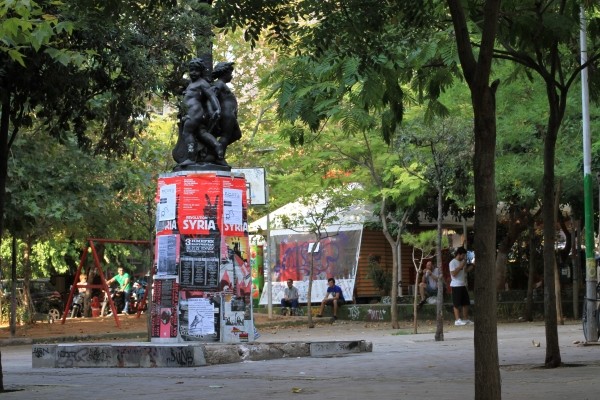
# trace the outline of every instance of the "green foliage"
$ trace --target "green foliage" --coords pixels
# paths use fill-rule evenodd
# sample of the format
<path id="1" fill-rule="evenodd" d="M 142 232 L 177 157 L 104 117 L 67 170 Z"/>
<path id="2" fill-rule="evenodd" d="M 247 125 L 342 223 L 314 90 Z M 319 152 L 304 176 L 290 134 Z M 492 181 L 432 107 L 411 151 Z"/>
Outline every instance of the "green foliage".
<path id="1" fill-rule="evenodd" d="M 64 34 L 72 34 L 74 25 L 71 21 L 61 20 L 60 14 L 63 3 L 56 1 L 43 1 L 17 0 L 13 1 L 0 1 L 0 54 L 4 54 L 24 68 L 27 58 L 26 49 L 30 48 L 38 53 L 42 48 L 56 60 L 65 64 L 79 59 L 77 52 L 65 52 L 54 47 L 57 37 Z"/>
<path id="2" fill-rule="evenodd" d="M 469 195 L 469 188 L 472 181 L 471 155 L 473 151 L 472 136 L 472 127 L 467 119 L 457 118 L 435 118 L 427 123 L 414 119 L 402 127 L 397 139 L 395 148 L 398 153 L 401 167 L 395 169 L 397 174 L 401 171 L 422 181 L 424 185 L 429 187 L 429 191 L 434 197 L 421 197 L 429 206 L 421 205 L 421 209 L 426 211 L 426 215 L 438 219 L 437 197 L 441 196 L 446 205 L 445 213 L 449 204 L 448 199 L 465 202 Z M 461 211 L 455 206 L 452 211 L 456 213 Z M 423 194 L 427 194 L 424 189 Z"/>
<path id="3" fill-rule="evenodd" d="M 423 259 L 432 257 L 435 253 L 437 242 L 438 234 L 437 230 L 429 230 L 416 233 L 406 233 L 402 235 L 403 243 L 413 247 L 413 261 L 416 268 L 420 270 L 420 264 Z M 442 242 L 441 244 L 442 248 L 447 248 L 449 243 L 447 236 L 442 236 Z"/>

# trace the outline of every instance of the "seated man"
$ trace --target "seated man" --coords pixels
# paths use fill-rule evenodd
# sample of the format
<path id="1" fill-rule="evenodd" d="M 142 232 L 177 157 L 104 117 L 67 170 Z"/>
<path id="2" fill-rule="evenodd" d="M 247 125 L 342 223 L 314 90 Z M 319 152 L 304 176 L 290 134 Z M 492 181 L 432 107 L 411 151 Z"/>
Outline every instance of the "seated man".
<path id="1" fill-rule="evenodd" d="M 418 306 L 420 310 L 425 303 L 428 297 L 437 296 L 438 288 L 438 281 L 440 274 L 439 269 L 436 267 L 434 270 L 433 265 L 430 259 L 426 264 L 424 273 L 423 274 L 422 282 L 419 284 L 419 288 L 421 300 Z"/>
<path id="2" fill-rule="evenodd" d="M 288 278 L 287 282 L 287 286 L 284 291 L 284 296 L 281 300 L 281 305 L 282 309 L 281 312 L 284 316 L 287 307 L 291 307 L 291 315 L 295 315 L 298 307 L 298 300 L 299 296 L 297 288 L 293 286 L 293 280 Z"/>
<path id="3" fill-rule="evenodd" d="M 343 305 L 345 301 L 342 290 L 339 286 L 335 285 L 335 279 L 329 277 L 328 284 L 327 293 L 321 304 L 320 311 L 317 317 L 322 317 L 324 308 L 327 305 L 331 305 L 333 308 L 333 313 L 332 322 L 337 320 L 337 311 L 339 307 Z"/>

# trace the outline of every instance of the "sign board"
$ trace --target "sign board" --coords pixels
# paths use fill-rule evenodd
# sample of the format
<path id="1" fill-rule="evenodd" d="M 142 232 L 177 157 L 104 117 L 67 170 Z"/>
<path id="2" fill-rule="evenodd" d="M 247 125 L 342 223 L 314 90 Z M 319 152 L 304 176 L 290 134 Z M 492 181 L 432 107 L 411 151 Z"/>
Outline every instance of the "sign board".
<path id="1" fill-rule="evenodd" d="M 246 182 L 249 186 L 249 205 L 266 205 L 268 202 L 267 196 L 266 175 L 264 168 L 232 168 L 231 172 L 244 174 Z"/>

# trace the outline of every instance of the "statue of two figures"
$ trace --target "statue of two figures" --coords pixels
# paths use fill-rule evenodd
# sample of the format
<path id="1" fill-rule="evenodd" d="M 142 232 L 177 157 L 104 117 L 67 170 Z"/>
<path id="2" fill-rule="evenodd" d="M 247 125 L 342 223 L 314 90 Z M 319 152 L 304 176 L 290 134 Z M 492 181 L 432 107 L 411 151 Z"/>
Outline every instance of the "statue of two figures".
<path id="1" fill-rule="evenodd" d="M 241 138 L 241 132 L 237 119 L 237 100 L 227 85 L 231 81 L 233 74 L 233 62 L 219 62 L 214 68 L 212 76 L 208 76 L 209 70 L 202 58 L 195 58 L 189 62 L 189 76 L 191 81 L 185 90 L 180 110 L 179 133 L 177 144 L 172 152 L 173 158 L 178 164 L 176 168 L 182 169 L 209 164 L 221 166 L 228 170 L 229 166 L 225 160 L 225 155 L 228 145 Z"/>

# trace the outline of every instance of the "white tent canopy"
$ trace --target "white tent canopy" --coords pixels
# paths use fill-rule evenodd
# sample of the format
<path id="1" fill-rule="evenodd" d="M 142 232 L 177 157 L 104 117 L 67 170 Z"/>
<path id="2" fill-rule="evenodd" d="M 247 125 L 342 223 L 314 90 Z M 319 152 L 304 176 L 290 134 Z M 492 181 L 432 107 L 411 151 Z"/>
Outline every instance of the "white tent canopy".
<path id="1" fill-rule="evenodd" d="M 299 201 L 289 203 L 270 213 L 269 216 L 264 216 L 248 225 L 250 234 L 257 233 L 271 229 L 272 231 L 277 230 L 286 230 L 282 224 L 281 217 L 286 216 L 291 218 L 295 215 L 301 216 L 312 212 L 317 213 L 322 212 L 325 206 L 325 201 L 311 209 Z M 373 215 L 373 206 L 364 204 L 362 202 L 341 211 L 338 216 L 339 218 L 333 225 L 338 226 L 355 225 L 357 224 L 362 226 L 364 222 L 377 220 Z M 301 231 L 303 227 L 295 227 L 295 231 Z M 304 227 L 307 231 L 309 227 Z"/>

